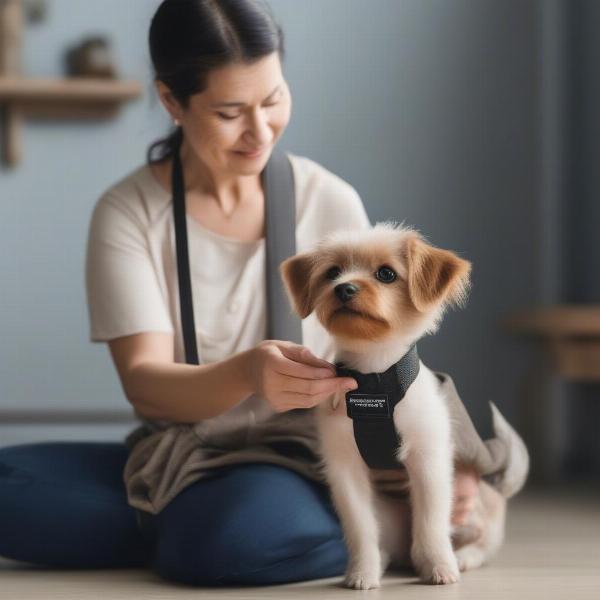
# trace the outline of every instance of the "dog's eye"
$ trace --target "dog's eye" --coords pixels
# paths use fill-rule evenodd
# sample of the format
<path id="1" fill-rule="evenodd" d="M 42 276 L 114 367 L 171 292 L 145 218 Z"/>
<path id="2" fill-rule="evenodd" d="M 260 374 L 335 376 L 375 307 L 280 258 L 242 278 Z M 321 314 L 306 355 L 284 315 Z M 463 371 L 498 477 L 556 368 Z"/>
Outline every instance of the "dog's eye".
<path id="1" fill-rule="evenodd" d="M 396 279 L 396 273 L 390 268 L 386 266 L 382 266 L 376 273 L 376 278 L 381 281 L 385 283 L 390 283 Z"/>
<path id="2" fill-rule="evenodd" d="M 333 266 L 326 272 L 325 277 L 332 280 L 336 279 L 340 275 L 341 271 L 339 267 L 335 266 Z"/>

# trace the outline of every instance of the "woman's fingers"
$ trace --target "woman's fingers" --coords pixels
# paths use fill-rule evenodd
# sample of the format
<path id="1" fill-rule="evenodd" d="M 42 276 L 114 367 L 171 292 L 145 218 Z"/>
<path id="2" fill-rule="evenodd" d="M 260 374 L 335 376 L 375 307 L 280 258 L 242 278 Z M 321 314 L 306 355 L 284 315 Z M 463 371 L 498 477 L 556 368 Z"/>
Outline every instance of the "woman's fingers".
<path id="1" fill-rule="evenodd" d="M 351 378 L 343 378 L 332 376 L 325 378 L 316 379 L 295 377 L 291 376 L 286 380 L 284 386 L 284 391 L 292 393 L 301 394 L 309 396 L 316 396 L 329 393 L 330 394 L 342 389 L 356 388 L 356 382 Z"/>
<path id="2" fill-rule="evenodd" d="M 473 468 L 459 465 L 455 470 L 454 481 L 453 507 L 451 520 L 453 525 L 463 525 L 475 508 L 476 500 L 479 493 L 479 476 Z"/>
<path id="3" fill-rule="evenodd" d="M 341 387 L 356 387 L 356 381 L 352 378 L 345 378 L 336 377 L 335 368 L 327 362 L 317 357 L 308 349 L 302 346 L 291 346 L 282 349 L 283 358 L 277 362 L 274 368 L 279 373 L 287 377 L 284 391 L 311 396 L 317 396 L 333 393 Z"/>
<path id="4" fill-rule="evenodd" d="M 296 378 L 310 380 L 328 379 L 333 378 L 336 376 L 335 372 L 330 369 L 321 367 L 306 365 L 284 357 L 276 363 L 274 367 L 277 372 L 283 375 Z"/>
<path id="5" fill-rule="evenodd" d="M 465 523 L 467 519 L 474 509 L 474 505 L 469 504 L 467 505 L 458 506 L 455 504 L 453 508 L 451 519 L 452 524 L 457 525 L 461 525 Z"/>
<path id="6" fill-rule="evenodd" d="M 289 359 L 298 363 L 328 369 L 335 373 L 335 367 L 330 363 L 314 355 L 309 348 L 290 342 L 284 343 L 280 347 L 281 352 Z"/>

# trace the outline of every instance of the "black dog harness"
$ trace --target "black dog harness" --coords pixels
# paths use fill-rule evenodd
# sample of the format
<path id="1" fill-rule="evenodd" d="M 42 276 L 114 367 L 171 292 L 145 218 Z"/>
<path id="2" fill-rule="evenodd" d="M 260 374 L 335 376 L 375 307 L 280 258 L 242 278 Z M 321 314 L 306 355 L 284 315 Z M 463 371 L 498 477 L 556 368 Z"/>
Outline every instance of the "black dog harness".
<path id="1" fill-rule="evenodd" d="M 403 399 L 408 389 L 419 373 L 419 358 L 415 343 L 398 362 L 393 364 L 383 373 L 374 372 L 365 374 L 352 369 L 345 368 L 341 362 L 335 362 L 337 376 L 352 377 L 358 382 L 358 388 L 346 393 L 347 416 L 352 418 L 355 438 L 360 453 L 367 466 L 376 469 L 396 469 L 401 467 L 395 456 L 402 441 L 395 429 L 392 417 L 395 406 Z"/>

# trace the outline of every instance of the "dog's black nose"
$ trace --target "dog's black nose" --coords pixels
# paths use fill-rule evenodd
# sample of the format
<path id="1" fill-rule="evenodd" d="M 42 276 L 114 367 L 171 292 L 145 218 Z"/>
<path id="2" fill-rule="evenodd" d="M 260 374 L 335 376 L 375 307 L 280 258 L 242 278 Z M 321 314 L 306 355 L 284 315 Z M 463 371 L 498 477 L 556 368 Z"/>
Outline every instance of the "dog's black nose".
<path id="1" fill-rule="evenodd" d="M 334 287 L 334 292 L 341 302 L 345 303 L 352 299 L 353 296 L 358 293 L 359 289 L 357 286 L 351 283 L 342 283 Z"/>

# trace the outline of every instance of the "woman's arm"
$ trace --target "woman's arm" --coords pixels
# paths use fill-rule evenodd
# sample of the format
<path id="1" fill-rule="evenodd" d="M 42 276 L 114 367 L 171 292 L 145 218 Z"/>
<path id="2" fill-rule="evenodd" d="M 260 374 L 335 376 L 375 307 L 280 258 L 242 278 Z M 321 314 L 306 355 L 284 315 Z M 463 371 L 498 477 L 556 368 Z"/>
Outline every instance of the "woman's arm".
<path id="1" fill-rule="evenodd" d="M 149 226 L 135 196 L 111 193 L 102 196 L 93 211 L 88 236 L 86 264 L 86 286 L 90 319 L 90 339 L 95 342 L 108 342 L 126 397 L 140 415 L 152 420 L 191 423 L 219 415 L 251 395 L 252 391 L 247 375 L 249 352 L 242 352 L 223 361 L 200 365 L 174 363 L 174 329 L 163 289 L 159 287 L 160 275 L 151 257 L 147 232 Z"/>
<path id="2" fill-rule="evenodd" d="M 253 383 L 249 372 L 251 350 L 238 353 L 224 360 L 208 364 L 192 365 L 173 362 L 173 334 L 158 332 L 146 332 L 139 334 L 117 338 L 108 342 L 113 359 L 125 394 L 138 413 L 148 419 L 187 423 L 193 423 L 222 414 L 253 393 Z"/>

